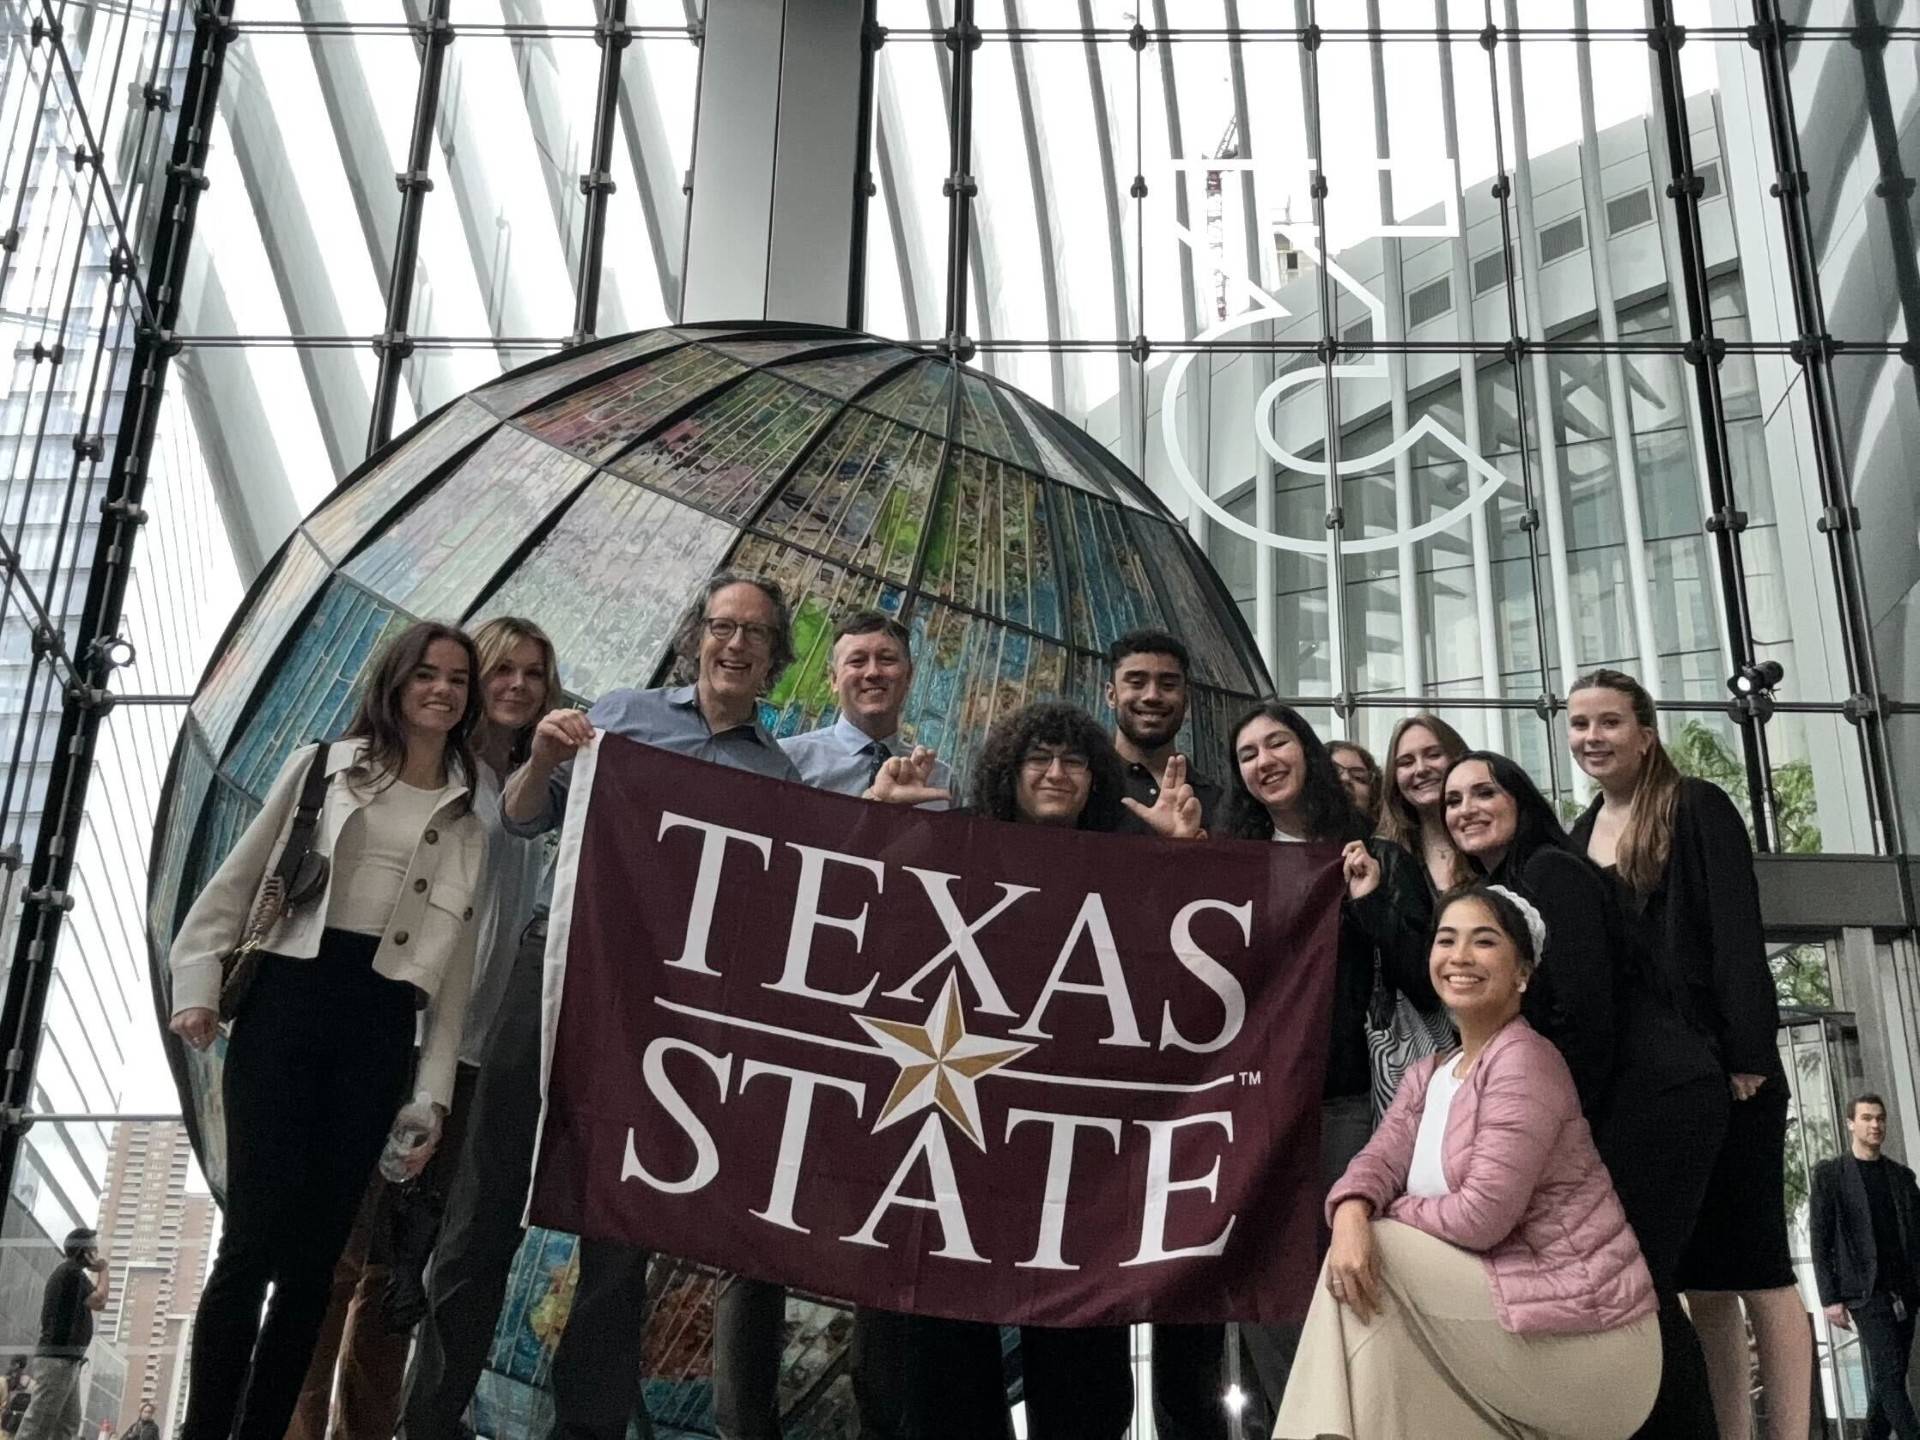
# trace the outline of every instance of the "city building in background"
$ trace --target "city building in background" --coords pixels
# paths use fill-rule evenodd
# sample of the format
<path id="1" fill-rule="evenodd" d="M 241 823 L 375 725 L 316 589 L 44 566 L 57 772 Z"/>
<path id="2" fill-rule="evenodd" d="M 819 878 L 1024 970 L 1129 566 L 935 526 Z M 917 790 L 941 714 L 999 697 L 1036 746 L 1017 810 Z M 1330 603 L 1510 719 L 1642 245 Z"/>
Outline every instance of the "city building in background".
<path id="1" fill-rule="evenodd" d="M 1561 748 L 1560 707 L 1574 674 L 1614 663 L 1648 680 L 1682 760 L 1732 790 L 1768 851 L 1761 875 L 1791 1023 L 1803 1162 L 1837 1141 L 1829 1095 L 1863 1073 L 1890 1096 L 1896 1152 L 1920 1153 L 1920 988 L 1907 862 L 1920 812 L 1920 511 L 1910 457 L 1920 453 L 1920 0 L 876 0 L 861 63 L 865 147 L 852 164 L 864 328 L 889 341 L 964 361 L 1076 421 L 1182 515 L 1240 606 L 1274 684 L 1333 732 L 1379 744 L 1397 713 L 1429 706 L 1519 757 L 1569 805 L 1582 795 Z M 338 480 L 422 417 L 512 368 L 586 339 L 725 315 L 683 313 L 704 124 L 728 122 L 724 92 L 701 84 L 712 23 L 735 0 L 130 0 L 0 0 L 0 494 L 0 965 L 5 971 L 6 1212 L 0 1220 L 0 1354 L 19 1347 L 59 1234 L 105 1215 L 128 1117 L 178 1113 L 146 968 L 151 830 L 186 706 L 241 595 Z M 97 1391 L 178 1399 L 132 1339 L 134 1301 L 94 1346 Z M 1858 1415 L 1848 1337 L 1825 1334 L 1829 1411 Z M 1769 660 L 1785 675 L 1730 712 L 1728 680 Z M 167 1304 L 186 1314 L 196 1251 L 181 1246 Z"/>
<path id="2" fill-rule="evenodd" d="M 209 1265 L 218 1223 L 212 1196 L 197 1182 L 198 1168 L 184 1128 L 175 1122 L 129 1122 L 116 1126 L 99 1224 L 100 1248 L 109 1260 L 111 1285 L 107 1307 L 99 1317 L 97 1330 L 125 1356 L 126 1372 L 114 1425 L 116 1436 L 136 1421 L 143 1402 L 152 1402 L 161 1435 L 172 1435 L 183 1416 L 189 1331 Z"/>

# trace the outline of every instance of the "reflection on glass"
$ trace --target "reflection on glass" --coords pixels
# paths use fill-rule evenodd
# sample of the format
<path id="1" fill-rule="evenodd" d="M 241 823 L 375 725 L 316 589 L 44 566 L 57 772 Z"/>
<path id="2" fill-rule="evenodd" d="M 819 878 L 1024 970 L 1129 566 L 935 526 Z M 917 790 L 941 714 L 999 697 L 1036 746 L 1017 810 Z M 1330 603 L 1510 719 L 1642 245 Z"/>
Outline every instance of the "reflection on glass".
<path id="1" fill-rule="evenodd" d="M 507 427 L 495 432 L 443 483 L 390 526 L 347 567 L 345 572 L 373 591 L 421 616 L 457 617 L 472 605 L 509 557 L 544 519 L 592 474 L 590 466 L 529 433 Z"/>
<path id="2" fill-rule="evenodd" d="M 956 447 L 949 454 L 947 480 L 934 517 L 922 582 L 929 591 L 968 609 L 1018 624 L 1061 639 L 1063 618 L 1051 527 L 1045 511 L 1048 482 L 972 451 Z"/>
<path id="3" fill-rule="evenodd" d="M 757 373 L 612 462 L 610 470 L 737 521 L 744 521 L 826 422 L 834 408 L 827 398 Z"/>
<path id="4" fill-rule="evenodd" d="M 475 625 L 494 615 L 524 616 L 546 629 L 562 661 L 562 680 L 571 692 L 592 699 L 618 687 L 645 686 L 668 649 L 673 624 L 694 588 L 718 566 L 735 532 L 728 524 L 629 482 L 606 474 L 597 476 L 532 552 L 471 619 Z"/>

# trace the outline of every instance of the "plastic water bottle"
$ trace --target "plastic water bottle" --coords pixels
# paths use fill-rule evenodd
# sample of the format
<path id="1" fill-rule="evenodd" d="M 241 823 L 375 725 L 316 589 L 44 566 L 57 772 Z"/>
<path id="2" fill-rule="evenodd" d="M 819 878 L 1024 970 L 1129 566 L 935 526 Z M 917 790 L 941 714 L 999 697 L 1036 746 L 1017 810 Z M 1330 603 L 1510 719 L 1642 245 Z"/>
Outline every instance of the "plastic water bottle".
<path id="1" fill-rule="evenodd" d="M 423 1091 L 400 1110 L 380 1158 L 379 1171 L 390 1182 L 400 1183 L 409 1179 L 408 1162 L 412 1154 L 436 1130 L 437 1118 L 432 1103 Z"/>

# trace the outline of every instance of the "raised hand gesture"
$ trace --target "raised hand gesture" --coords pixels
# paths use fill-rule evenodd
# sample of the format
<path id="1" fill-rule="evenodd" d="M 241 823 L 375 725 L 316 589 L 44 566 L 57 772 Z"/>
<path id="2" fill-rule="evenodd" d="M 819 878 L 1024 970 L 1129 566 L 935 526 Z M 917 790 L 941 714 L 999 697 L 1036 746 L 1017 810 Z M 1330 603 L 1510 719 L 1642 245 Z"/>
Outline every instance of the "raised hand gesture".
<path id="1" fill-rule="evenodd" d="M 893 757 L 883 763 L 863 798 L 900 805 L 915 806 L 936 801 L 951 801 L 950 789 L 933 786 L 931 781 L 938 754 L 930 748 L 918 745 L 909 755 Z"/>
<path id="2" fill-rule="evenodd" d="M 1203 837 L 1200 801 L 1188 780 L 1188 762 L 1184 756 L 1177 753 L 1169 757 L 1155 803 L 1149 807 L 1129 797 L 1123 797 L 1122 804 L 1157 834 L 1170 838 L 1190 839 Z"/>

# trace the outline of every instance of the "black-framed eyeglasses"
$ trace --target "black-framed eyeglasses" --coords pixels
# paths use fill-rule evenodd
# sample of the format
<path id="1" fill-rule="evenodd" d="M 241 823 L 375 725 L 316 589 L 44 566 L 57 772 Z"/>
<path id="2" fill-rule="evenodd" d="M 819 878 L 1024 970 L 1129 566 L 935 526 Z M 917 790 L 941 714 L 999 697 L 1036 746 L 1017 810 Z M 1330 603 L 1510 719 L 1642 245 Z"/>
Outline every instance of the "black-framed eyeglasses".
<path id="1" fill-rule="evenodd" d="M 777 627 L 757 622 L 746 622 L 724 617 L 705 617 L 702 622 L 708 634 L 717 641 L 723 644 L 730 642 L 737 634 L 743 633 L 750 644 L 761 649 L 771 650 L 779 634 Z"/>
<path id="2" fill-rule="evenodd" d="M 1038 749 L 1033 749 L 1024 754 L 1021 761 L 1023 768 L 1038 775 L 1045 774 L 1057 762 L 1064 774 L 1077 775 L 1086 773 L 1090 767 L 1089 756 L 1076 752 L 1060 752 Z"/>

